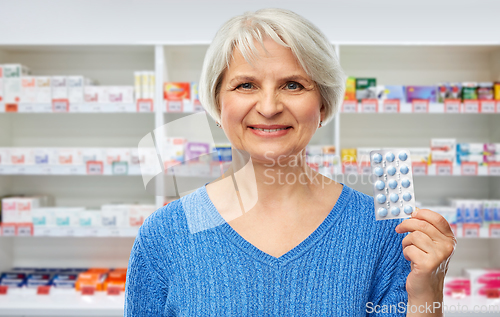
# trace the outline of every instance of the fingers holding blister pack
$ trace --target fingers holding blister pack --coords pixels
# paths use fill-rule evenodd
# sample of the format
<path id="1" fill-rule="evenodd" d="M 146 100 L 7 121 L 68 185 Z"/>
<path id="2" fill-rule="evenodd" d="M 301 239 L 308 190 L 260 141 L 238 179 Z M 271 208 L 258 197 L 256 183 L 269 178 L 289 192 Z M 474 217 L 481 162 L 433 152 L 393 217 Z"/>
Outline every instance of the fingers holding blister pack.
<path id="1" fill-rule="evenodd" d="M 386 150 L 377 150 L 370 152 L 370 158 L 373 176 L 375 213 L 376 220 L 381 220 L 403 218 L 409 218 L 415 209 L 415 199 L 411 166 L 411 161 L 408 149 L 388 149 Z"/>

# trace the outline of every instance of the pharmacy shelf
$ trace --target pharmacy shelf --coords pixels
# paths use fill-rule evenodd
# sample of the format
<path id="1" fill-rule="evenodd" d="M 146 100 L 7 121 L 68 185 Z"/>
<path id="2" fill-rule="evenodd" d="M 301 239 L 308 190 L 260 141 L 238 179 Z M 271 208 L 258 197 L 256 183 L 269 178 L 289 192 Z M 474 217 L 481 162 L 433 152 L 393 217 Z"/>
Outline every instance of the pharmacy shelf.
<path id="1" fill-rule="evenodd" d="M 413 163 L 413 175 L 416 176 L 500 176 L 500 163 L 495 163 L 487 165 L 479 165 L 474 163 L 468 164 L 466 163 L 461 165 L 448 163 L 418 164 Z M 335 173 L 338 174 L 351 174 L 364 175 L 368 176 L 372 174 L 371 167 L 368 162 L 367 164 L 344 164 L 342 167 L 342 173 Z M 341 167 L 334 167 L 335 172 L 339 171 Z M 327 173 L 328 171 L 324 170 L 320 173 Z"/>
<path id="2" fill-rule="evenodd" d="M 64 107 L 55 109 L 52 104 L 38 104 L 20 103 L 13 106 L 10 106 L 0 103 L 0 113 L 148 113 L 150 114 L 154 113 L 152 108 L 146 107 L 139 108 L 136 104 L 122 104 L 118 103 L 110 104 L 95 103 L 77 104 L 72 104 L 67 107 Z"/>
<path id="3" fill-rule="evenodd" d="M 141 170 L 139 165 L 131 165 L 127 167 L 127 165 L 118 165 L 114 166 L 108 165 L 102 165 L 102 170 L 100 169 L 94 172 L 89 172 L 86 166 L 80 165 L 57 166 L 47 165 L 0 165 L 0 175 L 109 175 L 127 175 L 134 176 L 141 175 Z"/>
<path id="4" fill-rule="evenodd" d="M 57 292 L 54 288 L 49 295 L 36 295 L 36 289 L 9 289 L 7 295 L 0 295 L 0 316 L 100 316 L 104 317 L 119 316 L 123 316 L 124 306 L 124 294 L 116 295 L 108 295 L 104 292 L 95 292 L 94 295 L 83 296 L 79 293 L 73 290 L 64 290 Z"/>
<path id="5" fill-rule="evenodd" d="M 367 100 L 363 102 L 349 101 L 345 101 L 339 110 L 342 113 L 396 113 L 407 114 L 416 113 L 439 114 L 458 114 L 500 114 L 500 100 L 470 100 L 465 103 L 459 102 L 451 102 L 447 104 L 441 103 L 430 103 L 426 101 L 416 101 L 413 103 L 402 103 L 396 102 L 388 103 L 387 108 L 384 104 L 384 101 L 380 100 Z"/>
<path id="6" fill-rule="evenodd" d="M 0 165 L 0 175 L 108 175 L 122 175 L 137 176 L 142 175 L 140 166 L 136 165 L 124 166 L 126 165 L 103 165 L 103 169 L 96 172 L 89 172 L 86 166 L 74 166 L 26 165 Z M 472 177 L 477 176 L 489 176 L 491 177 L 500 176 L 500 164 L 491 164 L 482 166 L 474 164 L 464 164 L 460 165 L 446 164 L 428 164 L 423 165 L 413 165 L 413 176 L 468 176 Z M 220 176 L 218 170 L 214 169 L 214 165 L 206 164 L 198 164 L 191 166 L 188 164 L 179 164 L 174 176 L 183 177 L 216 177 Z M 372 174 L 370 165 L 354 165 L 346 164 L 341 168 L 337 166 L 332 174 L 331 168 L 322 168 L 318 171 L 325 175 L 346 175 L 351 174 L 364 175 L 368 176 Z"/>
<path id="7" fill-rule="evenodd" d="M 2 227 L 0 231 L 0 236 L 7 237 L 19 236 L 28 237 L 104 237 L 102 238 L 111 237 L 136 237 L 139 229 L 139 227 L 129 227 L 125 228 L 111 227 L 43 227 L 35 226 L 33 227 L 29 226 L 22 228 L 26 230 L 18 230 L 17 235 L 15 227 Z"/>

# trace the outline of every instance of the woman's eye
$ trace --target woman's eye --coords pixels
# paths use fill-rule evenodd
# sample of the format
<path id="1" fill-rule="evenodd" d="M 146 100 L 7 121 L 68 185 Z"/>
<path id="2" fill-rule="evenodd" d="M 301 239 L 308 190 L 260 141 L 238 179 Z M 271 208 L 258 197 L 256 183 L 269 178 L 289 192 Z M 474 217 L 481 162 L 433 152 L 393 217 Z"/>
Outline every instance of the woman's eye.
<path id="1" fill-rule="evenodd" d="M 241 84 L 237 87 L 239 88 L 248 89 L 252 89 L 252 84 L 250 83 L 244 83 L 242 84 Z"/>
<path id="2" fill-rule="evenodd" d="M 290 82 L 286 84 L 286 88 L 290 90 L 296 90 L 302 88 L 302 87 L 303 86 L 298 83 L 294 82 Z"/>

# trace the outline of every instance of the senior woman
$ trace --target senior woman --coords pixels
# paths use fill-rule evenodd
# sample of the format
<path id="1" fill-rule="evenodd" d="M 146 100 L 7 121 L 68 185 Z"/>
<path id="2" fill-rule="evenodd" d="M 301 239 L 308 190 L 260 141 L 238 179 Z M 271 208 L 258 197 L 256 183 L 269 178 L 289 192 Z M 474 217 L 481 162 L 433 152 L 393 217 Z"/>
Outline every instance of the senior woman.
<path id="1" fill-rule="evenodd" d="M 389 316 L 442 316 L 443 281 L 456 241 L 446 220 L 434 211 L 421 209 L 414 212 L 410 220 L 375 221 L 373 198 L 318 174 L 305 164 L 305 148 L 317 129 L 332 119 L 343 96 L 345 78 L 331 44 L 313 24 L 293 12 L 277 9 L 265 9 L 232 18 L 218 31 L 205 57 L 200 84 L 200 96 L 203 106 L 229 138 L 233 148 L 233 164 L 222 177 L 159 209 L 144 222 L 135 241 L 130 258 L 126 289 L 125 316 L 364 316 L 371 313 Z"/>

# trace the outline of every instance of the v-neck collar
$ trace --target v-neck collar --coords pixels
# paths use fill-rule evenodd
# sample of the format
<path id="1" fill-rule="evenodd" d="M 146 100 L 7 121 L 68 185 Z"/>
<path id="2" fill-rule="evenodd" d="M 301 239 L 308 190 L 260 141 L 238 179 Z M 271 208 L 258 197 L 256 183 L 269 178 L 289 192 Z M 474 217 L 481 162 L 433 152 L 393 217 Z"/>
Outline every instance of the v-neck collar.
<path id="1" fill-rule="evenodd" d="M 284 254 L 277 258 L 261 250 L 246 240 L 228 224 L 224 218 L 220 214 L 209 197 L 206 188 L 207 183 L 198 190 L 201 198 L 207 211 L 214 222 L 216 229 L 221 231 L 229 240 L 242 250 L 251 256 L 260 261 L 274 267 L 284 265 L 295 258 L 299 256 L 315 244 L 327 231 L 335 222 L 345 207 L 352 192 L 351 188 L 342 183 L 343 187 L 340 196 L 332 209 L 323 221 L 311 234 L 295 247 Z"/>

